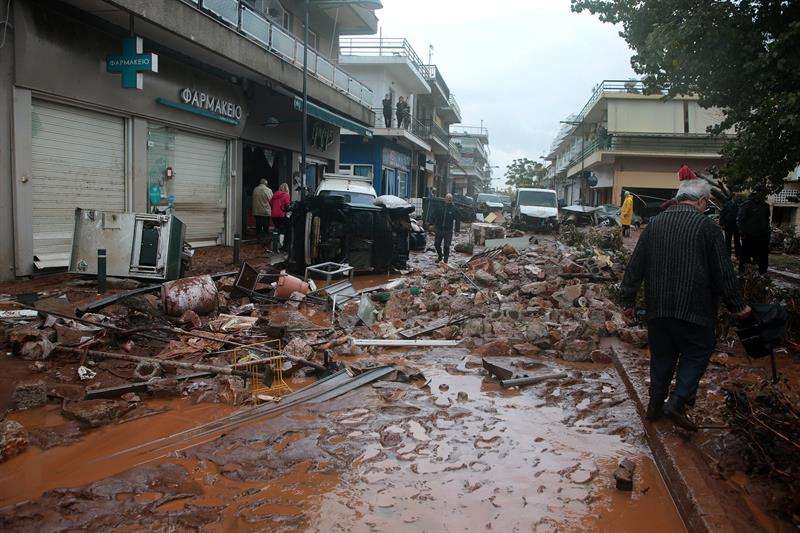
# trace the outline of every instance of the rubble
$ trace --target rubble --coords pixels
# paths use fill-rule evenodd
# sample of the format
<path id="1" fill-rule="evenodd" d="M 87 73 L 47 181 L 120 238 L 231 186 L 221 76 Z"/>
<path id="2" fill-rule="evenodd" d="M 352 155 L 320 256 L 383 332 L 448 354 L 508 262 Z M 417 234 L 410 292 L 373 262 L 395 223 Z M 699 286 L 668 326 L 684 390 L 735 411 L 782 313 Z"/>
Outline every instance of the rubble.
<path id="1" fill-rule="evenodd" d="M 5 461 L 22 453 L 29 446 L 29 438 L 28 433 L 20 423 L 15 421 L 6 419 L 0 422 L 0 462 Z"/>
<path id="2" fill-rule="evenodd" d="M 83 427 L 90 428 L 97 428 L 115 421 L 123 414 L 129 410 L 129 403 L 113 400 L 97 399 L 66 403 L 62 408 L 62 413 L 65 417 L 73 419 L 79 422 Z"/>
<path id="3" fill-rule="evenodd" d="M 16 410 L 25 410 L 39 407 L 47 403 L 47 386 L 44 380 L 35 380 L 18 383 L 15 388 L 12 397 L 12 402 Z"/>

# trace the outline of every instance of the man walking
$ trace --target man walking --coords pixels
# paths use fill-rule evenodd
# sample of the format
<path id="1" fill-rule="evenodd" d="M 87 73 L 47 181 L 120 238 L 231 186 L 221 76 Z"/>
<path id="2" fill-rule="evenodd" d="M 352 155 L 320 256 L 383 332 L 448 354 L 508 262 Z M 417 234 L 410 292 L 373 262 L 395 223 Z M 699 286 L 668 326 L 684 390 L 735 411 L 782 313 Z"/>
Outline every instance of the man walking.
<path id="1" fill-rule="evenodd" d="M 392 98 L 390 93 L 387 93 L 382 101 L 384 121 L 384 128 L 392 128 Z"/>
<path id="2" fill-rule="evenodd" d="M 273 196 L 273 191 L 269 188 L 267 179 L 261 179 L 259 185 L 254 189 L 252 199 L 252 213 L 255 219 L 256 225 L 256 233 L 258 241 L 267 240 L 267 234 L 269 226 L 269 220 L 271 216 L 271 207 L 270 203 Z"/>
<path id="3" fill-rule="evenodd" d="M 752 192 L 739 208 L 737 216 L 737 223 L 739 234 L 741 238 L 741 255 L 739 265 L 740 273 L 744 273 L 748 264 L 752 262 L 758 265 L 758 269 L 761 274 L 766 274 L 768 269 L 769 255 L 769 243 L 771 234 L 769 206 L 766 202 L 764 192 Z"/>
<path id="4" fill-rule="evenodd" d="M 707 207 L 711 189 L 706 180 L 682 181 L 676 199 L 678 203 L 652 219 L 640 237 L 626 270 L 622 285 L 622 295 L 627 315 L 632 316 L 639 287 L 644 281 L 650 354 L 650 397 L 646 416 L 651 421 L 666 415 L 676 425 L 688 431 L 696 431 L 697 427 L 686 415 L 686 407 L 693 405 L 698 387 L 716 344 L 715 326 L 720 298 L 739 321 L 749 317 L 750 308 L 743 303 L 730 257 L 726 252 L 721 229 L 703 214 Z M 667 402 L 670 385 L 677 366 L 676 384 Z"/>
<path id="5" fill-rule="evenodd" d="M 455 206 L 453 204 L 453 195 L 448 193 L 445 197 L 445 202 L 441 211 L 438 215 L 435 221 L 435 248 L 438 255 L 438 261 L 447 263 L 449 259 L 449 255 L 457 213 Z M 444 243 L 444 249 L 441 248 Z"/>
<path id="6" fill-rule="evenodd" d="M 724 232 L 726 247 L 729 255 L 733 244 L 733 249 L 738 260 L 741 261 L 741 244 L 737 221 L 739 206 L 737 199 L 733 197 L 725 201 L 720 213 L 720 224 Z"/>

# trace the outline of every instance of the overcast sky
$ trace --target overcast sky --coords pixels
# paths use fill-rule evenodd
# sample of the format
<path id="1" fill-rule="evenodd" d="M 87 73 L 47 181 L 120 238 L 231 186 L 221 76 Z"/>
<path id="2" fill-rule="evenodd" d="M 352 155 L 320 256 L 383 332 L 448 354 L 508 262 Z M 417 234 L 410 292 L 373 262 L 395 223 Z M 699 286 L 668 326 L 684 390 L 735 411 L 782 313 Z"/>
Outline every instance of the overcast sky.
<path id="1" fill-rule="evenodd" d="M 630 63 L 631 52 L 614 27 L 590 15 L 571 13 L 569 0 L 383 0 L 384 8 L 377 12 L 384 37 L 407 38 L 423 60 L 427 62 L 429 45 L 433 45 L 433 63 L 438 66 L 460 105 L 465 125 L 480 125 L 481 119 L 489 130 L 492 159 L 495 186 L 503 185 L 506 167 L 514 158 L 527 157 L 533 159 L 545 154 L 559 128 L 559 122 L 569 114 L 578 112 L 590 97 L 593 85 L 604 79 L 626 79 L 634 76 Z"/>

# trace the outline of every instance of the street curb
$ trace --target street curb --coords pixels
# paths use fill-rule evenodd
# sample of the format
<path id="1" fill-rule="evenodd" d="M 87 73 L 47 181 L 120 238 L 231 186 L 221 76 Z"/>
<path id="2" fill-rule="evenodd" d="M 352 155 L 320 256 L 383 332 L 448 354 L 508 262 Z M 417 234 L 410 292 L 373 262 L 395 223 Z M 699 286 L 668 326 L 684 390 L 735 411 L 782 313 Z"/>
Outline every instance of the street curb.
<path id="1" fill-rule="evenodd" d="M 647 372 L 638 371 L 634 358 L 647 357 L 640 353 L 627 353 L 614 349 L 612 357 L 615 366 L 642 420 L 648 442 L 658 467 L 688 531 L 693 532 L 715 532 L 758 531 L 762 529 L 752 515 L 747 504 L 737 491 L 713 474 L 707 460 L 689 438 L 681 436 L 669 422 L 648 422 L 645 418 L 648 390 L 645 380 Z"/>

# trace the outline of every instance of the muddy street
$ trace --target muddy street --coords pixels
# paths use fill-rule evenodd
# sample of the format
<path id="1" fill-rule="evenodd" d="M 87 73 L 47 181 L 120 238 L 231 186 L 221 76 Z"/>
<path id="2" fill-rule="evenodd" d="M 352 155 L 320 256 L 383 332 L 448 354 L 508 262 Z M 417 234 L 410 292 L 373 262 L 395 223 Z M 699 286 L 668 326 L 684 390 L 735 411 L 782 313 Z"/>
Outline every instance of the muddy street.
<path id="1" fill-rule="evenodd" d="M 228 412 L 208 405 L 187 406 L 184 399 L 165 404 L 171 411 L 140 420 L 98 429 L 77 443 L 45 450 L 30 450 L 2 465 L 2 496 L 4 529 L 99 528 L 133 523 L 146 528 L 207 526 L 220 529 L 403 530 L 549 530 L 582 528 L 631 531 L 645 518 L 654 531 L 674 531 L 682 525 L 643 441 L 641 430 L 614 370 L 595 365 L 557 366 L 571 376 L 564 382 L 509 392 L 486 380 L 479 361 L 462 349 L 404 354 L 388 352 L 377 356 L 378 361 L 416 365 L 430 381 L 426 387 L 396 382 L 380 382 L 323 405 L 298 409 L 253 423 L 189 449 L 173 451 L 142 464 L 142 453 L 132 448 Z M 623 456 L 638 463 L 633 493 L 616 492 L 611 474 Z M 38 415 L 44 424 L 58 424 L 52 410 L 19 418 L 29 423 Z M 518 357 L 501 361 L 522 368 L 539 366 Z"/>
<path id="2" fill-rule="evenodd" d="M 319 346 L 330 346 L 329 355 L 356 373 L 391 364 L 392 374 L 325 401 L 279 407 L 275 414 L 257 414 L 270 405 L 251 406 L 248 391 L 232 392 L 233 380 L 210 377 L 188 380 L 167 394 L 137 393 L 120 413 L 91 427 L 73 414 L 83 403 L 57 386 L 62 401 L 10 411 L 7 418 L 27 429 L 30 447 L 0 465 L 0 520 L 6 530 L 138 527 L 222 530 L 249 529 L 339 531 L 612 530 L 635 531 L 644 520 L 653 531 L 680 531 L 684 526 L 651 454 L 637 412 L 607 354 L 626 349 L 627 343 L 602 336 L 625 326 L 611 306 L 599 313 L 601 287 L 557 278 L 556 272 L 579 272 L 580 254 L 548 235 L 535 235 L 523 249 L 478 249 L 472 259 L 459 253 L 452 266 L 437 265 L 430 253 L 413 254 L 407 272 L 355 278 L 354 288 L 372 296 L 377 322 L 367 328 L 352 301 L 338 310 L 336 318 L 325 307 L 303 302 L 257 305 L 253 313 L 268 318 L 269 327 L 293 331 L 285 352 L 319 358 Z M 434 317 L 463 316 L 467 320 L 440 327 L 418 338 L 457 345 L 431 347 L 359 346 L 358 339 L 397 339 L 401 328 L 429 324 Z M 37 367 L 51 389 L 57 381 L 74 382 L 75 363 L 66 355 L 53 356 L 43 365 L 10 358 L 1 362 L 10 374 L 24 377 Z M 135 342 L 158 357 L 193 357 L 214 362 L 233 353 L 212 342 L 193 347 L 185 340 L 160 351 L 150 338 Z M 554 376 L 526 387 L 504 387 L 483 366 L 484 359 L 515 376 Z M 95 365 L 103 385 L 121 381 L 133 365 L 120 361 Z M 634 463 L 633 491 L 617 490 L 614 474 L 623 459 Z M 285 379 L 294 392 L 321 383 L 302 371 Z M 135 301 L 122 315 L 134 323 L 148 301 Z M 13 378 L 3 386 L 12 407 L 20 391 Z M 254 329 L 239 339 L 251 343 L 263 338 Z M 230 294 L 229 307 L 246 303 Z M 580 326 L 580 317 L 593 322 L 592 327 Z"/>

